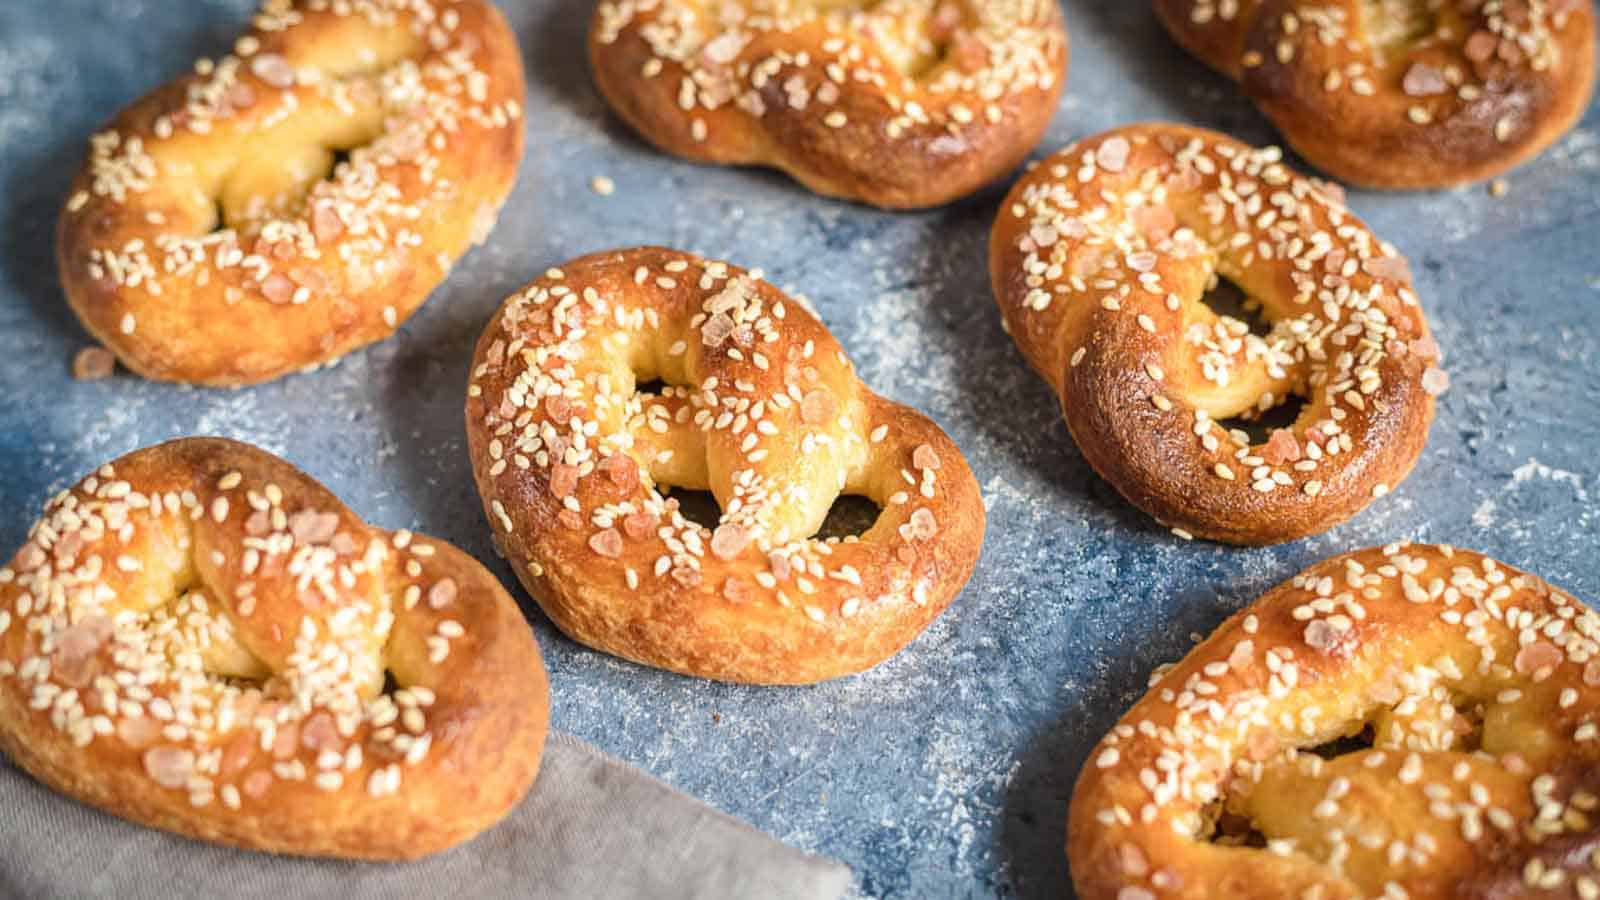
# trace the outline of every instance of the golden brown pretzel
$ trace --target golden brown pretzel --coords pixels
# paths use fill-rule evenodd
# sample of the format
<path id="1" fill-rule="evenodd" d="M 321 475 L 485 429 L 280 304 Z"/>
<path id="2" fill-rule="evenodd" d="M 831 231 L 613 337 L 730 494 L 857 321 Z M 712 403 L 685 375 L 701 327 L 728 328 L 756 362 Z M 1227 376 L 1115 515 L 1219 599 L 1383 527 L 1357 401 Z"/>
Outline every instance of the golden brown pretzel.
<path id="1" fill-rule="evenodd" d="M 1067 39 L 1057 4 L 1048 0 L 737 0 L 721 4 L 690 0 L 602 0 L 588 42 L 597 85 L 621 118 L 666 152 L 705 162 L 776 166 L 816 192 L 894 208 L 934 206 L 961 197 L 1000 177 L 1023 160 L 1047 128 L 1066 75 Z"/>
<path id="2" fill-rule="evenodd" d="M 1595 23 L 1591 0 L 1155 0 L 1156 12 L 1177 41 L 1211 66 L 1236 80 L 1301 155 L 1328 173 L 1353 183 L 1382 188 L 1436 188 L 1487 178 L 1538 154 L 1574 125 L 1585 110 L 1595 79 Z"/>
<path id="3" fill-rule="evenodd" d="M 58 264 L 67 299 L 88 330 L 134 371 L 149 378 L 222 386 L 261 382 L 328 361 L 388 335 L 416 310 L 470 244 L 485 239 L 513 182 L 523 147 L 521 62 L 514 35 L 488 0 L 267 0 L 251 28 L 221 61 L 201 60 L 194 73 L 167 84 L 128 107 L 91 140 L 90 155 L 72 190 L 58 228 Z"/>
<path id="4" fill-rule="evenodd" d="M 1182 534 L 1241 544 L 1274 543 L 1321 531 L 1349 517 L 1403 480 L 1420 454 L 1433 414 L 1433 396 L 1447 385 L 1404 259 L 1346 210 L 1337 192 L 1290 172 L 1275 148 L 1255 150 L 1216 132 L 1154 123 L 1123 128 L 1080 142 L 1043 161 L 1015 185 L 993 228 L 990 259 L 993 287 L 1008 328 L 1024 355 L 1058 393 L 1073 436 L 1089 462 L 1128 500 Z M 1238 285 L 1273 325 L 1269 335 L 1252 336 L 1246 323 L 1212 312 L 1202 297 L 1220 276 Z M 1292 393 L 1307 399 L 1295 423 L 1259 445 L 1219 421 L 1272 408 Z"/>
<path id="5" fill-rule="evenodd" d="M 837 342 L 804 304 L 735 266 L 665 249 L 643 248 L 590 255 L 549 271 L 508 300 L 478 342 L 465 413 L 476 480 L 498 543 L 529 590 L 561 629 L 580 642 L 635 661 L 702 677 L 757 683 L 806 683 L 858 672 L 885 660 L 912 640 L 948 605 L 971 574 L 981 547 L 985 515 L 975 480 L 958 449 L 937 426 L 910 408 L 883 399 L 862 385 Z M 813 538 L 839 494 L 863 494 L 883 508 L 875 524 L 857 539 Z M 723 512 L 714 531 L 684 518 L 665 486 L 711 491 Z M 669 386 L 659 394 L 639 394 L 635 386 L 658 378 Z"/>
<path id="6" fill-rule="evenodd" d="M 1600 882 L 1600 618 L 1571 596 L 1480 554 L 1440 546 L 1394 545 L 1328 559 L 1273 590 L 1227 621 L 1177 665 L 1157 671 L 1148 693 L 1091 753 L 1073 795 L 1067 842 L 1074 882 L 1082 900 L 1167 900 L 1171 898 L 1407 898 L 1422 900 L 1598 896 Z M 1369 745 L 1327 758 L 1311 749 L 1345 739 Z"/>
<path id="7" fill-rule="evenodd" d="M 548 723 L 548 687 L 538 648 L 514 601 L 481 565 L 447 543 L 369 527 L 313 479 L 264 451 L 232 441 L 194 438 L 148 447 L 108 464 L 55 498 L 9 566 L 0 569 L 0 746 L 13 761 L 56 790 L 130 820 L 206 840 L 282 853 L 379 859 L 420 857 L 467 840 L 502 818 L 525 794 L 537 774 Z"/>

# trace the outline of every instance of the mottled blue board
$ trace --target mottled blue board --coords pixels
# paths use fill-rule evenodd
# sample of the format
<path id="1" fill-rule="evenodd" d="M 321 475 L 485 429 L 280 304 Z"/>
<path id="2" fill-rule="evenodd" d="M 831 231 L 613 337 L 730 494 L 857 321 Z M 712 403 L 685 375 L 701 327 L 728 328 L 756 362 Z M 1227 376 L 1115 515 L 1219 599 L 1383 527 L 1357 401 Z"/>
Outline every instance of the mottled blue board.
<path id="1" fill-rule="evenodd" d="M 1496 200 L 1480 188 L 1421 195 L 1351 194 L 1351 206 L 1408 255 L 1454 380 L 1415 475 L 1352 522 L 1316 538 L 1260 551 L 1178 541 L 1129 507 L 1087 468 L 1060 420 L 1055 399 L 1027 369 L 1002 330 L 987 286 L 986 239 L 999 189 L 926 214 L 887 214 L 812 196 L 776 174 L 696 166 L 654 153 L 609 115 L 589 80 L 581 49 L 590 3 L 502 0 L 523 44 L 529 77 L 528 158 L 500 225 L 396 337 L 321 372 L 235 393 L 186 389 L 126 377 L 86 384 L 69 379 L 69 357 L 88 340 L 63 303 L 52 257 L 53 222 L 88 134 L 118 108 L 202 55 L 225 52 L 245 19 L 250 0 L 6 0 L 0 15 L 0 551 L 10 554 L 44 499 L 108 458 L 176 435 L 221 434 L 252 441 L 303 466 L 375 523 L 436 533 L 496 565 L 464 451 L 462 405 L 472 342 L 503 297 L 544 267 L 592 250 L 649 242 L 697 250 L 765 270 L 776 283 L 809 296 L 876 389 L 931 413 L 968 453 L 991 510 L 985 557 L 966 592 L 931 630 L 897 659 L 859 678 L 807 689 L 755 689 L 706 683 L 640 668 L 573 645 L 527 604 L 553 673 L 555 724 L 798 846 L 839 857 L 854 868 L 864 897 L 1069 896 L 1062 842 L 1071 783 L 1090 746 L 1143 689 L 1146 674 L 1249 599 L 1313 561 L 1355 547 L 1406 539 L 1459 543 L 1537 572 L 1587 598 L 1600 597 L 1600 316 L 1600 112 L 1511 179 L 1511 194 Z M 1217 127 L 1257 143 L 1274 140 L 1268 125 L 1223 80 L 1175 49 L 1141 2 L 1067 1 L 1074 57 L 1066 96 L 1041 151 L 1124 122 L 1162 118 Z M 595 174 L 616 180 L 611 198 L 589 190 Z"/>

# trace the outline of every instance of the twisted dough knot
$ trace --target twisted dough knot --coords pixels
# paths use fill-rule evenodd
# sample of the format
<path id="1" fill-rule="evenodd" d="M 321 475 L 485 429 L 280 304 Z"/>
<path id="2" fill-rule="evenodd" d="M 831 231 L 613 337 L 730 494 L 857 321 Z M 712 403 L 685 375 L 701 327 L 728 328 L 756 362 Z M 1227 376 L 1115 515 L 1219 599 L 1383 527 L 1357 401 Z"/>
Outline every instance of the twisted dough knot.
<path id="1" fill-rule="evenodd" d="M 1282 131 L 1289 144 L 1321 169 L 1350 182 L 1385 188 L 1441 187 L 1490 177 L 1538 153 L 1576 123 L 1586 107 L 1595 76 L 1594 10 L 1588 0 L 1318 0 L 1156 0 L 1156 10 L 1178 42 L 1210 65 L 1235 79 Z"/>
<path id="2" fill-rule="evenodd" d="M 479 341 L 466 408 L 474 472 L 497 538 L 522 580 L 559 627 L 581 642 L 636 661 L 704 677 L 767 683 L 809 682 L 860 671 L 886 659 L 920 633 L 949 603 L 970 575 L 980 550 L 985 515 L 975 481 L 959 451 L 937 426 L 909 408 L 882 399 L 862 385 L 838 344 L 811 312 L 750 272 L 669 249 L 643 248 L 588 256 L 552 270 L 509 300 Z M 875 524 L 858 538 L 813 538 L 839 494 L 863 494 L 883 508 Z M 712 491 L 722 510 L 714 530 L 685 519 L 663 487 Z M 669 386 L 659 394 L 639 394 L 636 385 L 659 378 Z"/>
<path id="3" fill-rule="evenodd" d="M 885 207 L 935 206 L 969 193 L 1019 164 L 1044 133 L 1065 79 L 1068 43 L 1057 4 L 1040 0 L 891 0 L 837 3 L 812 0 L 747 0 L 709 5 L 693 0 L 606 0 L 598 6 L 590 37 L 590 57 L 598 85 L 616 111 L 641 134 L 668 152 L 700 161 L 777 166 L 818 193 L 855 199 Z"/>
<path id="4" fill-rule="evenodd" d="M 1403 259 L 1350 214 L 1329 187 L 1293 175 L 1276 149 L 1255 150 L 1217 133 L 1177 126 L 1149 125 L 1120 129 L 1079 143 L 1044 161 L 1015 185 L 994 227 L 990 249 L 994 292 L 1021 352 L 1058 392 L 1071 432 L 1089 462 L 1129 500 L 1181 534 L 1245 544 L 1281 542 L 1325 529 L 1347 518 L 1405 478 L 1420 453 L 1433 415 L 1433 396 L 1448 384 Z M 1251 335 L 1245 323 L 1215 314 L 1202 298 L 1219 276 L 1237 284 L 1273 325 L 1266 337 Z M 1219 421 L 1272 408 L 1293 393 L 1307 398 L 1297 420 L 1261 445 Z"/>
<path id="5" fill-rule="evenodd" d="M 537 771 L 548 720 L 547 686 L 537 647 L 514 602 L 479 564 L 449 545 L 370 528 L 314 481 L 277 458 L 250 446 L 217 439 L 184 439 L 135 452 L 104 467 L 52 501 L 11 566 L 0 570 L 0 742 L 12 759 L 50 786 L 122 817 L 196 837 L 276 852 L 378 858 L 416 857 L 459 843 L 501 818 L 525 794 Z"/>
<path id="6" fill-rule="evenodd" d="M 483 241 L 512 185 L 522 150 L 522 70 L 515 39 L 497 11 L 484 0 L 269 0 L 235 50 L 135 102 L 94 138 L 59 225 L 58 252 L 66 296 L 86 327 L 135 371 L 152 378 L 223 386 L 259 382 L 330 360 L 389 334 L 421 304 L 471 242 Z"/>
<path id="7" fill-rule="evenodd" d="M 1600 827 L 1600 617 L 1543 581 L 1475 553 L 1445 547 L 1394 545 L 1333 558 L 1297 576 L 1231 618 L 1176 666 L 1157 672 L 1149 692 L 1090 755 L 1073 797 L 1068 845 L 1075 882 L 1084 900 L 1184 897 L 1280 898 L 1590 896 L 1600 887 Z M 1371 746 L 1326 758 L 1308 748 L 1363 735 Z"/>

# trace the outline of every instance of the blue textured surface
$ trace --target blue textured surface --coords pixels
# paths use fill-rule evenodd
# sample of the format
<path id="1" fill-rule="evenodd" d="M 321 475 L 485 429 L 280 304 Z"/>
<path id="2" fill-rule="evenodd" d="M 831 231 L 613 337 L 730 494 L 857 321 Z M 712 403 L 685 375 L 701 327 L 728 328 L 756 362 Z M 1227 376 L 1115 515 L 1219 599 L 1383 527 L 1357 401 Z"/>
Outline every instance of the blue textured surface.
<path id="1" fill-rule="evenodd" d="M 854 868 L 866 897 L 1069 895 L 1061 838 L 1072 781 L 1090 746 L 1142 690 L 1146 673 L 1249 599 L 1313 561 L 1355 547 L 1408 538 L 1461 544 L 1535 571 L 1587 598 L 1600 597 L 1600 331 L 1600 105 L 1550 153 L 1511 176 L 1511 195 L 1494 200 L 1481 188 L 1427 195 L 1351 194 L 1352 207 L 1408 255 L 1454 380 L 1415 475 L 1353 522 L 1315 538 L 1264 551 L 1181 543 L 1135 512 L 1089 471 L 1060 421 L 1054 398 L 1027 369 L 1002 331 L 987 287 L 986 240 L 999 189 L 928 214 L 885 214 L 811 196 L 776 174 L 699 167 L 653 153 L 606 113 L 581 59 L 589 2 L 503 2 L 522 40 L 529 74 L 529 151 L 517 189 L 487 247 L 475 251 L 398 336 L 325 371 L 239 392 L 195 391 L 120 377 L 87 384 L 69 379 L 69 357 L 87 343 L 58 290 L 51 247 L 55 216 L 89 133 L 121 106 L 204 55 L 223 53 L 244 22 L 251 0 L 8 0 L 0 9 L 0 548 L 9 555 L 44 499 L 106 459 L 179 434 L 222 434 L 255 442 L 309 470 L 375 523 L 435 533 L 495 563 L 465 456 L 461 409 L 472 342 L 502 298 L 542 268 L 591 250 L 648 242 L 684 247 L 764 269 L 775 283 L 808 295 L 877 390 L 931 413 L 966 451 L 991 507 L 986 555 L 967 591 L 922 640 L 868 675 L 810 689 L 755 689 L 709 684 L 635 667 L 573 645 L 532 613 L 553 676 L 555 724 L 798 846 L 839 857 Z M 1075 53 L 1066 97 L 1041 151 L 1120 123 L 1162 117 L 1220 128 L 1259 144 L 1274 136 L 1246 101 L 1168 42 L 1143 3 L 1066 0 Z M 596 196 L 590 177 L 613 177 L 617 195 Z"/>

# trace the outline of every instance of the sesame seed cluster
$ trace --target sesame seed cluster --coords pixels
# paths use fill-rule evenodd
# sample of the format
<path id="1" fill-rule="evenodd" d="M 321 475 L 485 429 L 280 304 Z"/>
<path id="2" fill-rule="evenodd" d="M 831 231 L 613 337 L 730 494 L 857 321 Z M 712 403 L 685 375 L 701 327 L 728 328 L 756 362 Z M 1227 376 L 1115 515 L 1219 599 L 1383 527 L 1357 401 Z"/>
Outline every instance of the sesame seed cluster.
<path id="1" fill-rule="evenodd" d="M 438 821 L 441 768 L 457 768 L 483 741 L 530 740 L 490 781 L 516 787 L 512 802 L 531 784 L 544 727 L 542 667 L 531 635 L 509 595 L 461 552 L 403 531 L 389 534 L 366 526 L 316 483 L 263 450 L 218 439 L 185 439 L 135 452 L 103 467 L 52 500 L 13 561 L 0 570 L 0 706 L 9 725 L 0 731 L 0 746 L 43 780 L 122 815 L 205 837 L 292 853 L 326 853 L 383 858 L 417 856 L 463 839 L 510 807 L 491 790 Z M 497 668 L 513 669 L 516 684 L 469 695 L 456 680 Z M 315 821 L 317 810 L 338 812 Z"/>
<path id="2" fill-rule="evenodd" d="M 563 629 L 585 643 L 653 665 L 729 680 L 773 682 L 813 681 L 867 668 L 899 649 L 943 610 L 970 574 L 981 542 L 983 509 L 973 478 L 958 450 L 936 426 L 911 410 L 878 397 L 861 385 L 842 349 L 800 299 L 786 296 L 752 272 L 676 251 L 643 248 L 587 256 L 552 270 L 509 299 L 480 341 L 468 390 L 468 428 L 475 473 L 498 542 L 532 593 Z M 864 495 L 882 507 L 874 526 L 858 537 L 814 537 L 840 494 Z M 714 528 L 686 519 L 669 489 L 710 490 L 721 509 Z M 637 389 L 655 378 L 666 384 L 658 394 Z"/>
<path id="3" fill-rule="evenodd" d="M 1237 79 L 1303 155 L 1328 172 L 1358 183 L 1384 187 L 1438 187 L 1489 177 L 1542 150 L 1576 122 L 1591 93 L 1594 77 L 1594 12 L 1587 0 L 1466 0 L 1462 2 L 1417 2 L 1413 0 L 1342 0 L 1336 3 L 1301 0 L 1158 0 L 1156 8 L 1176 37 L 1209 64 Z"/>
<path id="4" fill-rule="evenodd" d="M 1174 126 L 1134 126 L 1086 140 L 1044 160 L 1014 187 L 994 228 L 992 251 L 995 290 L 1009 330 L 1030 361 L 1057 389 L 1075 438 L 1098 470 L 1135 503 L 1182 534 L 1243 543 L 1275 542 L 1326 529 L 1387 492 L 1410 470 L 1432 417 L 1432 398 L 1448 385 L 1403 258 L 1347 211 L 1337 188 L 1293 174 L 1276 148 L 1254 149 L 1217 133 Z M 1211 311 L 1203 296 L 1225 277 L 1260 305 L 1269 333 L 1253 335 L 1245 321 Z M 1258 415 L 1293 395 L 1306 398 L 1297 420 L 1260 443 L 1222 420 Z"/>
<path id="5" fill-rule="evenodd" d="M 61 268 L 70 303 L 89 329 L 135 372 L 162 379 L 229 385 L 262 381 L 328 361 L 389 334 L 416 309 L 470 244 L 484 239 L 511 187 L 523 142 L 521 65 L 514 37 L 492 6 L 480 0 L 268 0 L 230 55 L 198 61 L 193 72 L 139 100 L 90 141 L 90 155 L 68 199 L 60 227 Z"/>
<path id="6" fill-rule="evenodd" d="M 815 190 L 888 206 L 931 206 L 961 196 L 1013 167 L 1037 141 L 1048 121 L 1065 76 L 1066 38 L 1057 4 L 1040 0 L 891 0 L 879 3 L 820 3 L 813 0 L 753 0 L 716 4 L 674 0 L 607 0 L 598 5 L 589 45 L 599 85 L 617 111 L 647 137 L 675 154 L 718 162 L 767 164 L 783 168 Z M 928 151 L 942 158 L 941 177 L 954 183 L 930 188 L 894 170 L 904 164 L 923 172 Z"/>
<path id="7" fill-rule="evenodd" d="M 1075 876 L 1087 896 L 1137 900 L 1171 897 L 1417 898 L 1457 896 L 1600 897 L 1600 846 L 1594 820 L 1600 801 L 1600 617 L 1579 601 L 1536 578 L 1478 554 L 1443 546 L 1391 545 L 1336 557 L 1310 568 L 1238 613 L 1178 664 L 1153 674 L 1149 692 L 1094 749 L 1073 797 L 1071 857 Z M 1359 745 L 1312 752 L 1340 739 Z"/>

